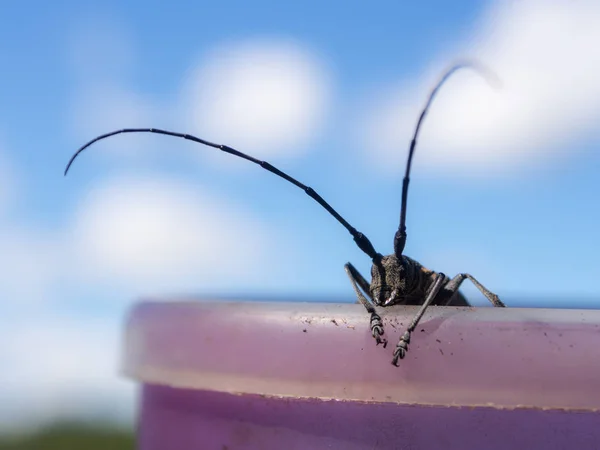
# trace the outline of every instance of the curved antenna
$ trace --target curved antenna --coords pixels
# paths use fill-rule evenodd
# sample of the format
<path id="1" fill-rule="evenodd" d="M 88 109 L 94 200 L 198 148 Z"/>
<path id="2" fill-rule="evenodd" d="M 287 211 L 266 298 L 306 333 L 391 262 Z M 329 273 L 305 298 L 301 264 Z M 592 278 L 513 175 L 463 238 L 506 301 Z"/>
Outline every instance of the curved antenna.
<path id="1" fill-rule="evenodd" d="M 192 141 L 221 150 L 227 153 L 237 156 L 254 163 L 295 185 L 316 201 L 324 208 L 339 222 L 349 231 L 359 248 L 369 256 L 373 260 L 379 259 L 382 256 L 376 252 L 372 244 L 366 236 L 353 227 L 338 213 L 316 192 L 311 187 L 307 186 L 268 163 L 254 158 L 225 145 L 216 144 L 196 137 L 192 135 L 152 128 L 131 128 L 114 131 L 104 134 L 95 138 L 77 150 L 77 152 L 72 156 L 67 165 L 64 174 L 66 176 L 75 159 L 87 148 L 96 142 L 118 134 L 127 133 L 153 133 L 177 137 Z"/>
<path id="2" fill-rule="evenodd" d="M 491 85 L 499 85 L 500 81 L 494 73 L 481 64 L 474 62 L 461 62 L 448 69 L 431 92 L 425 106 L 420 115 L 418 120 L 410 146 L 406 168 L 402 189 L 402 199 L 400 219 L 400 224 L 394 238 L 394 253 L 399 258 L 401 257 L 405 246 L 407 234 L 406 233 L 406 223 L 407 195 L 410 178 L 409 177 L 414 150 L 416 146 L 417 137 L 426 114 L 434 98 L 438 91 L 445 82 L 453 73 L 462 68 L 470 68 L 477 72 Z"/>

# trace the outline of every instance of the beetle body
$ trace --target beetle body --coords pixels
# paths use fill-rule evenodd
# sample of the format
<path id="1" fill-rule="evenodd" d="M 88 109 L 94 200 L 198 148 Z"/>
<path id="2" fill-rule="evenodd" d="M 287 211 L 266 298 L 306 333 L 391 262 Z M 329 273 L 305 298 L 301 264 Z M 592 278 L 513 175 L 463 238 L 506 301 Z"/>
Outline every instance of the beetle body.
<path id="1" fill-rule="evenodd" d="M 423 303 L 423 299 L 426 293 L 431 287 L 437 273 L 425 267 L 413 259 L 404 255 L 399 258 L 393 254 L 382 257 L 379 262 L 372 264 L 370 289 L 371 297 L 376 306 L 409 305 L 419 305 Z M 470 306 L 460 291 L 439 296 L 431 305 L 456 306 Z M 449 281 L 448 277 L 444 276 L 444 284 Z"/>

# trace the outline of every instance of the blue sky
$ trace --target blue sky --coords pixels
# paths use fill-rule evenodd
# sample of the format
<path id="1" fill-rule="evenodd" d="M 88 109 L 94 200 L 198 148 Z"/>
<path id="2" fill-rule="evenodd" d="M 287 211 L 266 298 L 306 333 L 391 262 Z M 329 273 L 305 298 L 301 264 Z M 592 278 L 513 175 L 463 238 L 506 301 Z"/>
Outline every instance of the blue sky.
<path id="1" fill-rule="evenodd" d="M 247 162 L 183 140 L 151 135 L 119 136 L 89 148 L 63 179 L 64 164 L 78 147 L 96 135 L 119 128 L 141 126 L 172 129 L 228 145 L 268 161 L 313 188 L 384 253 L 390 253 L 398 222 L 402 176 L 411 132 L 428 92 L 443 70 L 458 57 L 475 56 L 494 69 L 504 84 L 498 91 L 469 71 L 458 72 L 444 87 L 425 122 L 413 166 L 409 196 L 407 255 L 449 275 L 469 271 L 510 305 L 599 307 L 599 178 L 600 58 L 597 53 L 599 8 L 594 1 L 430 2 L 398 6 L 398 2 L 305 2 L 294 4 L 266 1 L 176 2 L 167 8 L 158 2 L 55 2 L 52 7 L 13 2 L 4 12 L 0 36 L 0 219 L 0 240 L 5 250 L 0 258 L 0 311 L 6 320 L 0 356 L 12 369 L 0 376 L 2 393 L 13 400 L 0 406 L 0 423 L 13 428 L 35 410 L 40 423 L 55 414 L 74 415 L 119 397 L 127 418 L 131 416 L 131 386 L 114 378 L 122 317 L 135 298 L 145 295 L 206 294 L 355 299 L 342 265 L 350 260 L 367 276 L 371 264 L 342 227 L 299 189 Z M 39 351 L 40 341 L 51 351 L 68 348 L 61 358 L 46 356 L 34 362 L 24 356 Z M 486 304 L 476 290 L 465 284 L 465 291 L 476 305 Z M 15 388 L 28 390 L 30 398 L 12 398 Z M 48 374 L 41 384 L 36 375 L 40 370 Z"/>

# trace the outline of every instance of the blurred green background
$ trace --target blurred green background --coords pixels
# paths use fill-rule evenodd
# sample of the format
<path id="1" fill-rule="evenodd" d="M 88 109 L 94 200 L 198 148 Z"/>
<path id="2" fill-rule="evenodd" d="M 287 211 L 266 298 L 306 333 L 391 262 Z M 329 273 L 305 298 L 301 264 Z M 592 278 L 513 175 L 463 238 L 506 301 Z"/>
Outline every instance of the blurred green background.
<path id="1" fill-rule="evenodd" d="M 26 436 L 12 437 L 0 437 L 0 450 L 109 450 L 129 450 L 135 448 L 133 430 L 110 427 L 66 423 L 54 425 L 35 433 Z"/>

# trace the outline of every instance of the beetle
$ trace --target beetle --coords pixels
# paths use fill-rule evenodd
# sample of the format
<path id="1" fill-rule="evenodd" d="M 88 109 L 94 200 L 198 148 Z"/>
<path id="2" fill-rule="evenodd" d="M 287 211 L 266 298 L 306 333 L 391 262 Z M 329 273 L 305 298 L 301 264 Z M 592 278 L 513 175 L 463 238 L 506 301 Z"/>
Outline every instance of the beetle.
<path id="1" fill-rule="evenodd" d="M 360 249 L 372 259 L 371 282 L 370 284 L 349 261 L 344 267 L 359 302 L 363 305 L 370 315 L 370 331 L 377 345 L 387 346 L 387 341 L 384 337 L 384 326 L 376 308 L 400 304 L 407 305 L 422 305 L 398 342 L 393 353 L 392 364 L 398 367 L 398 360 L 405 358 L 412 334 L 429 305 L 471 306 L 458 289 L 464 280 L 469 279 L 495 307 L 505 307 L 504 303 L 469 273 L 460 273 L 451 279 L 441 272 L 436 272 L 425 267 L 418 262 L 403 254 L 407 236 L 406 229 L 406 212 L 410 170 L 420 128 L 431 104 L 439 89 L 452 74 L 462 68 L 471 68 L 490 81 L 491 72 L 480 64 L 470 61 L 455 64 L 446 71 L 430 93 L 429 97 L 420 115 L 410 144 L 405 174 L 403 178 L 400 223 L 394 237 L 394 253 L 384 256 L 376 251 L 367 236 L 355 229 L 314 190 L 267 162 L 255 158 L 226 145 L 216 144 L 192 135 L 153 128 L 128 128 L 114 131 L 98 136 L 78 149 L 69 161 L 64 172 L 65 177 L 75 159 L 87 148 L 96 142 L 118 134 L 129 133 L 153 133 L 181 138 L 212 147 L 247 160 L 284 179 L 301 189 L 319 204 L 347 229 Z"/>

